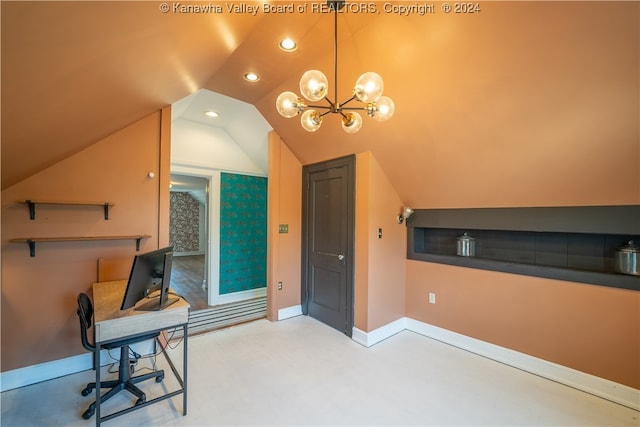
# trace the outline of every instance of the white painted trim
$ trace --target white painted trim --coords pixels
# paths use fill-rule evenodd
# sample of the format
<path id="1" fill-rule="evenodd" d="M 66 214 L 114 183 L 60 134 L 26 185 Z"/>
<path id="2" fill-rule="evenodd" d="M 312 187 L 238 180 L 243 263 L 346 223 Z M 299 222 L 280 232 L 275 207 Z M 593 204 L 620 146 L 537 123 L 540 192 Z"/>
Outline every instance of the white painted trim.
<path id="1" fill-rule="evenodd" d="M 640 390 L 528 355 L 419 321 L 404 317 L 368 333 L 353 327 L 352 339 L 365 347 L 369 347 L 400 332 L 405 329 L 496 361 L 617 403 L 640 412 Z M 92 358 L 90 353 L 80 355 L 0 373 L 0 388 L 1 392 L 76 373 L 92 368 Z M 282 320 L 302 314 L 301 305 L 279 309 L 278 320 Z M 104 353 L 101 357 L 104 365 L 112 363 L 112 359 Z M 138 353 L 145 354 L 144 352 L 135 348 Z"/>
<path id="2" fill-rule="evenodd" d="M 302 311 L 302 306 L 300 305 L 295 305 L 297 306 L 293 306 L 281 309 L 278 310 L 278 321 L 283 320 L 301 315 L 303 314 Z"/>
<path id="3" fill-rule="evenodd" d="M 407 330 L 432 338 L 479 355 L 522 370 L 617 403 L 636 410 L 640 410 L 640 390 L 635 389 L 618 383 L 551 362 L 454 332 L 412 319 L 406 318 Z"/>
<path id="4" fill-rule="evenodd" d="M 9 371 L 2 372 L 0 375 L 0 391 L 2 392 L 71 374 L 90 369 L 92 369 L 92 357 L 90 352 L 85 354 L 79 355 L 63 359 L 25 367 Z M 100 357 L 103 362 L 107 357 Z"/>
<path id="5" fill-rule="evenodd" d="M 496 361 L 522 370 L 625 406 L 640 412 L 640 390 L 564 366 L 454 332 L 416 320 L 405 317 L 369 332 L 362 331 L 353 327 L 352 340 L 368 348 L 405 329 Z"/>
<path id="6" fill-rule="evenodd" d="M 354 327 L 352 331 L 352 340 L 366 347 L 370 347 L 402 331 L 406 329 L 406 322 L 407 318 L 402 318 L 367 333 Z"/>
<path id="7" fill-rule="evenodd" d="M 207 277 L 208 305 L 213 306 L 220 304 L 218 299 L 219 295 L 220 257 L 220 171 L 210 171 L 209 182 L 209 188 L 208 237 L 208 254 Z"/>
<path id="8" fill-rule="evenodd" d="M 204 280 L 207 286 L 208 292 L 208 305 L 218 305 L 216 300 L 219 284 L 219 233 L 212 233 L 212 230 L 219 230 L 219 201 L 220 171 L 209 167 L 197 166 L 192 164 L 171 162 L 170 171 L 172 173 L 200 177 L 208 180 L 207 196 L 208 198 L 208 211 L 206 227 L 208 231 L 207 242 L 205 243 L 207 247 L 206 262 L 204 276 Z"/>
<path id="9" fill-rule="evenodd" d="M 0 392 L 6 391 L 73 374 L 92 369 L 93 367 L 93 360 L 92 353 L 86 353 L 69 357 L 62 359 L 42 363 L 0 373 Z M 155 352 L 155 339 L 150 339 L 145 341 L 136 343 L 131 346 L 134 351 L 142 355 L 147 355 Z M 108 365 L 118 362 L 120 350 L 111 350 L 111 356 L 107 350 L 102 350 L 100 359 L 102 367 Z"/>
<path id="10" fill-rule="evenodd" d="M 217 304 L 226 304 L 236 302 L 244 301 L 249 299 L 262 297 L 266 297 L 266 286 L 264 287 L 249 290 L 225 294 L 218 295 L 216 300 Z"/>
<path id="11" fill-rule="evenodd" d="M 173 255 L 174 257 L 189 256 L 201 255 L 205 255 L 205 252 L 203 251 L 191 251 L 189 252 L 174 252 Z"/>

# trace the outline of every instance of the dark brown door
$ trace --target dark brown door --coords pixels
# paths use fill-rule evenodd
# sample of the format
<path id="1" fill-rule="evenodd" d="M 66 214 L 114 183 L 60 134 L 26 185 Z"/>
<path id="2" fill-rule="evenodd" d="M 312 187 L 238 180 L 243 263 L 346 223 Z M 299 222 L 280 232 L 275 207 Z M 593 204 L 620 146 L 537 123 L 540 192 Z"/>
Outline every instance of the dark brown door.
<path id="1" fill-rule="evenodd" d="M 306 166 L 303 170 L 303 232 L 302 301 L 303 313 L 308 315 L 351 336 L 353 325 L 353 268 L 355 160 L 355 155 Z"/>

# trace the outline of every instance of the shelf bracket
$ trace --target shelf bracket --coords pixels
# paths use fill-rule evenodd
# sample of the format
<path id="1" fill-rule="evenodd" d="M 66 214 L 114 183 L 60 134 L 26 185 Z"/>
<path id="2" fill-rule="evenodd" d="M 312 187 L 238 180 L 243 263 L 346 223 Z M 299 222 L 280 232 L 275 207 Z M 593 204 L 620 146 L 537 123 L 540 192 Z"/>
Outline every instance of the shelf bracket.
<path id="1" fill-rule="evenodd" d="M 35 257 L 36 242 L 33 240 L 29 239 L 28 238 L 27 243 L 29 246 L 30 253 L 30 257 Z"/>
<path id="2" fill-rule="evenodd" d="M 105 203 L 104 206 L 104 219 L 107 220 L 109 219 L 109 203 Z"/>
<path id="3" fill-rule="evenodd" d="M 27 205 L 28 203 L 29 210 L 30 220 L 35 220 L 35 202 L 34 202 L 31 200 L 26 200 Z"/>
<path id="4" fill-rule="evenodd" d="M 140 236 L 136 238 L 136 251 L 139 251 L 140 249 L 140 243 L 143 238 L 144 237 Z"/>

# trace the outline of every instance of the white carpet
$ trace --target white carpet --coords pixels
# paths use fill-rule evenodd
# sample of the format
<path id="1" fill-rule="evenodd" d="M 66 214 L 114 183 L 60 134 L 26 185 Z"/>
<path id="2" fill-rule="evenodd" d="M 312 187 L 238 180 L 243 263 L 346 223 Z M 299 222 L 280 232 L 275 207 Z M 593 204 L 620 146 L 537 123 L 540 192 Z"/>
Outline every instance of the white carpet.
<path id="1" fill-rule="evenodd" d="M 351 425 L 560 426 L 640 426 L 640 414 L 630 409 L 407 331 L 402 332 L 370 348 L 366 348 L 352 341 L 342 334 L 308 317 L 300 316 L 278 322 L 261 320 L 189 338 L 188 415 L 182 417 L 182 396 L 177 397 L 106 422 L 104 426 L 172 426 L 256 425 L 274 426 Z M 94 398 L 80 396 L 80 390 L 93 376 L 92 370 L 2 393 L 2 426 L 95 426 L 95 419 L 83 420 L 80 415 Z M 163 385 L 149 383 L 144 386 L 150 396 L 177 385 L 169 373 Z M 103 408 L 110 413 L 115 407 L 134 401 L 125 392 Z M 171 353 L 176 366 L 181 367 L 182 346 L 178 345 Z M 164 367 L 164 358 L 158 357 L 158 364 Z"/>

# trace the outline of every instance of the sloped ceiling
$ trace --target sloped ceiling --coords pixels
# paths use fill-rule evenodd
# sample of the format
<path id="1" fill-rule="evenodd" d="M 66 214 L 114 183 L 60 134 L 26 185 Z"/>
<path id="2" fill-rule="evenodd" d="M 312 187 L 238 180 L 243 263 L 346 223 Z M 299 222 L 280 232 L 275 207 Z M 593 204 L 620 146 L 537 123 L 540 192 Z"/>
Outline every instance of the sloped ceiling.
<path id="1" fill-rule="evenodd" d="M 344 134 L 335 115 L 328 115 L 319 131 L 309 134 L 300 128 L 299 120 L 281 118 L 273 108 L 277 95 L 284 90 L 298 91 L 299 76 L 310 67 L 325 71 L 333 94 L 333 14 L 313 12 L 313 2 L 167 2 L 170 11 L 163 13 L 159 2 L 2 2 L 2 189 L 9 186 L 137 120 L 204 88 L 254 105 L 304 164 L 371 149 L 405 203 L 419 207 L 461 170 L 467 174 L 482 173 L 486 191 L 505 179 L 504 171 L 512 171 L 521 182 L 534 179 L 541 161 L 558 174 L 566 161 L 583 161 L 579 151 L 576 159 L 553 158 L 557 144 L 600 144 L 638 136 L 638 108 L 639 4 L 635 2 L 483 2 L 475 13 L 443 13 L 437 2 L 432 13 L 396 13 L 388 5 L 420 5 L 413 2 L 351 2 L 371 9 L 341 13 L 338 20 L 339 57 L 338 96 L 341 102 L 351 96 L 352 85 L 363 71 L 377 71 L 385 80 L 385 94 L 394 99 L 397 111 L 391 121 L 380 123 L 367 119 L 358 135 Z M 228 5 L 248 5 L 260 7 L 264 4 L 307 5 L 307 12 L 253 13 L 227 10 Z M 276 43 L 285 36 L 296 38 L 300 47 L 293 53 L 280 52 Z M 214 5 L 222 7 L 221 13 L 184 11 L 183 5 Z M 490 171 L 496 156 L 505 155 L 515 165 L 506 165 L 498 174 Z M 242 73 L 253 70 L 262 76 L 258 83 L 244 82 Z"/>
<path id="2" fill-rule="evenodd" d="M 239 100 L 205 89 L 201 89 L 196 92 L 172 104 L 172 121 L 180 119 L 201 124 L 208 127 L 222 128 L 246 155 L 264 173 L 268 173 L 268 164 L 267 135 L 272 128 L 254 106 Z M 218 117 L 210 117 L 204 114 L 209 110 L 218 113 Z M 173 139 L 172 144 L 177 143 Z"/>
<path id="3" fill-rule="evenodd" d="M 189 194 L 201 205 L 207 206 L 207 192 L 208 180 L 203 178 L 181 175 L 172 173 L 170 180 L 171 192 L 185 192 Z"/>

